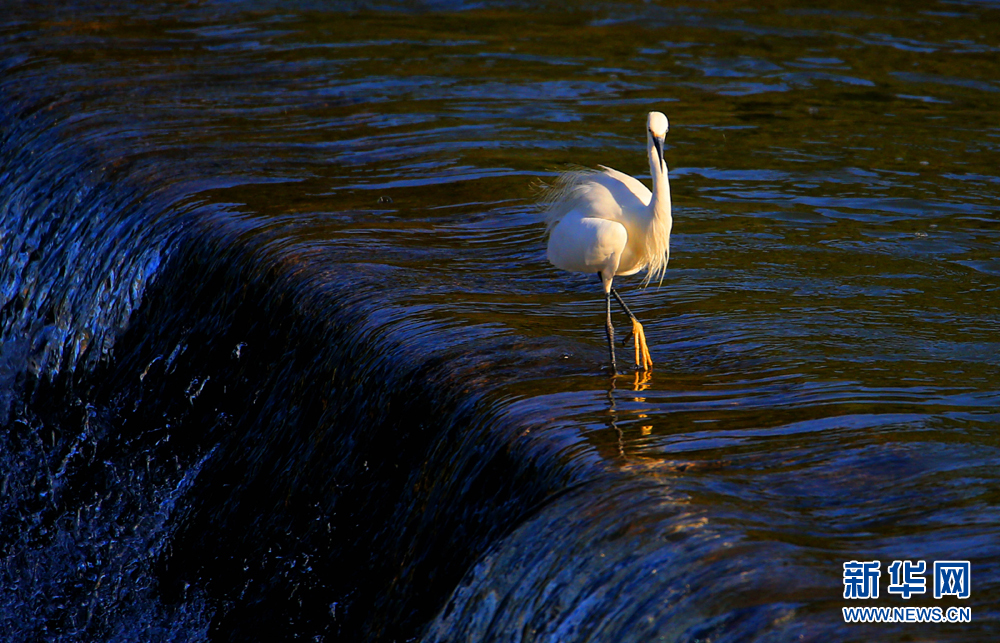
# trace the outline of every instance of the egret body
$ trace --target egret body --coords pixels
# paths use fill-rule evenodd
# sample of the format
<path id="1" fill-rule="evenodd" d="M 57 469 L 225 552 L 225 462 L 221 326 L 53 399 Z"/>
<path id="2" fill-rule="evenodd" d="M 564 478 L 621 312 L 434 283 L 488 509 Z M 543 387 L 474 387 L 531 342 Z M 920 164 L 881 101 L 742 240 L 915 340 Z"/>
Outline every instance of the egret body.
<path id="1" fill-rule="evenodd" d="M 652 178 L 652 191 L 635 178 L 608 167 L 600 166 L 599 170 L 570 171 L 562 174 L 543 200 L 547 206 L 547 223 L 549 234 L 547 256 L 552 265 L 567 271 L 596 273 L 603 284 L 606 300 L 606 328 L 612 372 L 617 372 L 614 351 L 614 330 L 611 319 L 611 297 L 615 298 L 631 320 L 638 369 L 651 370 L 652 362 L 642 326 L 611 284 L 615 276 L 632 275 L 646 268 L 646 284 L 657 277 L 661 282 L 669 259 L 669 242 L 672 223 L 668 169 L 663 157 L 664 139 L 668 131 L 668 120 L 661 112 L 650 112 L 647 119 L 647 152 Z"/>

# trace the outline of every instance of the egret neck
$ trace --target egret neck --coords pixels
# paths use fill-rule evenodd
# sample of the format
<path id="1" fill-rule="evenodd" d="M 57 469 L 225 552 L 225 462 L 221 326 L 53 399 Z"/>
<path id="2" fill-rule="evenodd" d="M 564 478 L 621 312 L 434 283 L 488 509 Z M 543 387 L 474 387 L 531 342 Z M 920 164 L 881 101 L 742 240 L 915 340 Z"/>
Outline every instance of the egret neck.
<path id="1" fill-rule="evenodd" d="M 657 136 L 648 131 L 647 135 L 650 140 L 648 146 L 650 167 L 653 185 L 652 196 L 650 203 L 650 209 L 652 218 L 669 221 L 671 217 L 671 203 L 668 170 L 663 155 L 663 148 L 665 135 Z"/>

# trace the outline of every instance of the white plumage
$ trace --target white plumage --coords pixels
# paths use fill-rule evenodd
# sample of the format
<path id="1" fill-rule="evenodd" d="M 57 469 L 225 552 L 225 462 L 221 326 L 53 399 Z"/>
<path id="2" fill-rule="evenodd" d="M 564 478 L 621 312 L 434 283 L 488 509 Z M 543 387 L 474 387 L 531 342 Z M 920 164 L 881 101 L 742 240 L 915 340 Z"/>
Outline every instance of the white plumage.
<path id="1" fill-rule="evenodd" d="M 596 273 L 601 278 L 607 301 L 606 331 L 608 339 L 612 373 L 616 371 L 611 313 L 611 296 L 615 297 L 632 322 L 635 340 L 636 366 L 649 371 L 652 362 L 641 325 L 612 286 L 615 275 L 632 275 L 646 268 L 645 285 L 654 279 L 662 280 L 669 258 L 669 242 L 672 223 L 668 171 L 663 156 L 663 143 L 668 130 L 668 119 L 661 112 L 650 112 L 647 119 L 647 149 L 653 185 L 652 192 L 635 178 L 607 167 L 596 170 L 573 171 L 562 174 L 543 199 L 549 232 L 548 259 L 554 266 L 567 271 Z"/>

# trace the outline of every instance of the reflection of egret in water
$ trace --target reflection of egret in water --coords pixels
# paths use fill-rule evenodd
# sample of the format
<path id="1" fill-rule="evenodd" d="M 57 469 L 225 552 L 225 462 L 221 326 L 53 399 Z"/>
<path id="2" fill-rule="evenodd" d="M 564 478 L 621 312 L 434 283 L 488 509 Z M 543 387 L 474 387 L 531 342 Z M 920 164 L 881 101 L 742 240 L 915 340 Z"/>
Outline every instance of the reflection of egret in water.
<path id="1" fill-rule="evenodd" d="M 618 412 L 615 401 L 616 382 L 612 377 L 607 394 L 609 405 L 608 412 L 610 425 L 617 435 L 618 450 L 620 457 L 625 458 L 625 438 L 622 429 L 618 426 L 617 419 Z M 648 371 L 636 371 L 632 385 L 632 392 L 640 392 L 648 389 L 652 380 L 652 373 Z M 644 425 L 640 428 L 642 436 L 649 436 L 652 431 L 652 425 Z M 636 396 L 631 399 L 637 403 L 647 402 L 645 397 Z M 639 419 L 648 419 L 648 414 L 641 412 L 636 415 Z"/>
<path id="2" fill-rule="evenodd" d="M 614 330 L 611 319 L 611 298 L 615 298 L 632 322 L 631 336 L 635 338 L 635 365 L 642 370 L 651 370 L 652 362 L 642 326 L 611 284 L 616 275 L 631 275 L 647 268 L 646 284 L 654 278 L 662 279 L 669 257 L 669 242 L 672 223 L 668 172 L 663 156 L 664 139 L 668 130 L 668 120 L 661 112 L 650 112 L 647 121 L 647 151 L 652 177 L 652 192 L 637 179 L 603 165 L 601 171 L 584 170 L 565 172 L 545 197 L 549 235 L 547 256 L 551 263 L 561 269 L 574 272 L 596 273 L 602 281 L 606 297 L 606 331 L 613 375 L 617 372 L 614 351 Z"/>
<path id="3" fill-rule="evenodd" d="M 648 371 L 635 372 L 629 391 L 619 391 L 614 378 L 610 380 L 610 385 L 607 391 L 608 407 L 607 411 L 609 427 L 616 433 L 617 449 L 622 469 L 643 475 L 656 477 L 723 469 L 728 468 L 732 463 L 728 460 L 709 460 L 705 461 L 668 459 L 646 453 L 640 441 L 633 433 L 631 454 L 628 448 L 630 439 L 626 437 L 620 423 L 635 418 L 639 426 L 638 437 L 645 438 L 653 434 L 653 425 L 649 421 L 648 408 L 644 406 L 632 411 L 618 409 L 616 395 L 624 396 L 625 401 L 643 405 L 647 404 L 647 398 L 640 394 L 652 387 L 653 374 Z"/>

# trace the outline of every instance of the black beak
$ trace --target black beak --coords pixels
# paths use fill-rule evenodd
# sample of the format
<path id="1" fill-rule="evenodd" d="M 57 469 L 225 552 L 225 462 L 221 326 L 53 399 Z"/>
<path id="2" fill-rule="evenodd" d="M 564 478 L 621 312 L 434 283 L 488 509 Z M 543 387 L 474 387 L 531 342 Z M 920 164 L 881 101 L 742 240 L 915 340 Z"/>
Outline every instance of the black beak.
<path id="1" fill-rule="evenodd" d="M 663 137 L 653 137 L 653 144 L 658 156 L 661 169 L 664 165 L 663 148 L 663 143 L 666 133 L 665 133 Z"/>

